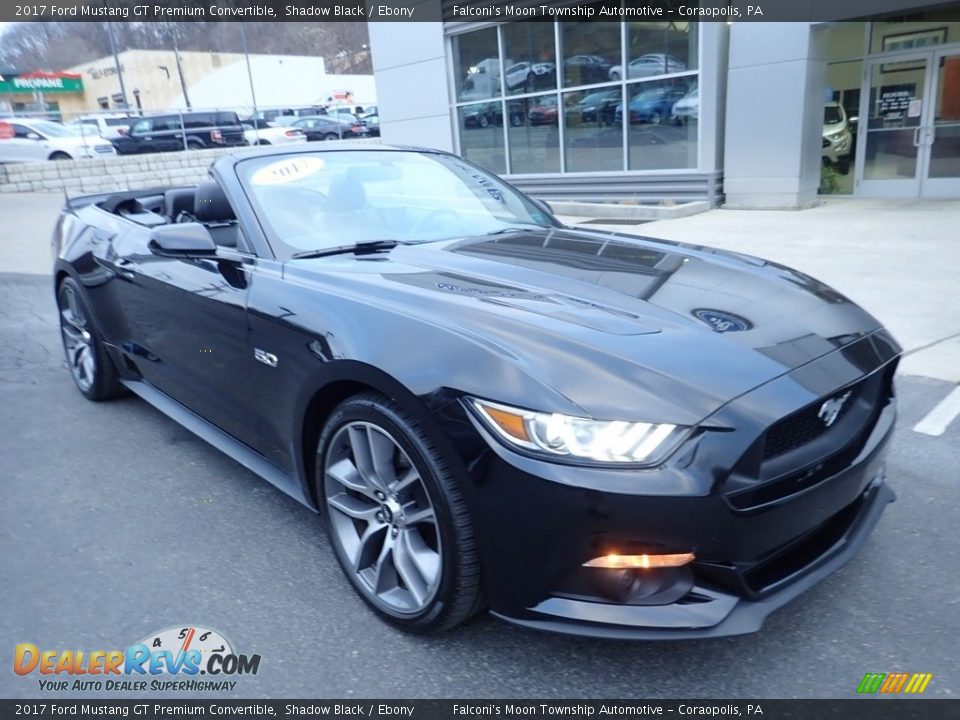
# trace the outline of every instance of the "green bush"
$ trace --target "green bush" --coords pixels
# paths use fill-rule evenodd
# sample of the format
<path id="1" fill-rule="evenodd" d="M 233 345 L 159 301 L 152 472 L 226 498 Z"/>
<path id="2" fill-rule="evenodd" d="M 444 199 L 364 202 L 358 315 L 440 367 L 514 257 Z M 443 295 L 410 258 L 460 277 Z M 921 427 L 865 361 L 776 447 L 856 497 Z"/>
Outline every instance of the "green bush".
<path id="1" fill-rule="evenodd" d="M 838 192 L 840 188 L 840 173 L 831 165 L 824 163 L 821 167 L 821 177 L 819 189 L 819 194 L 834 194 Z"/>

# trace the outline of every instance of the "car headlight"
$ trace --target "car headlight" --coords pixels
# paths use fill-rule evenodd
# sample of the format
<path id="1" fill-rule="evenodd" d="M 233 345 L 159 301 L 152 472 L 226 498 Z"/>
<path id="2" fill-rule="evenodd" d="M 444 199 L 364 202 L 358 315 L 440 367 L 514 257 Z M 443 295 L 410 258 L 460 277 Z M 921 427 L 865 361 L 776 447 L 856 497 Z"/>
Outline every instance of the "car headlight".
<path id="1" fill-rule="evenodd" d="M 651 464 L 664 458 L 686 432 L 687 428 L 670 424 L 661 424 L 615 420 L 598 420 L 555 413 L 544 413 L 517 408 L 470 397 L 469 402 L 485 425 L 509 445 L 553 458 L 603 463 Z"/>

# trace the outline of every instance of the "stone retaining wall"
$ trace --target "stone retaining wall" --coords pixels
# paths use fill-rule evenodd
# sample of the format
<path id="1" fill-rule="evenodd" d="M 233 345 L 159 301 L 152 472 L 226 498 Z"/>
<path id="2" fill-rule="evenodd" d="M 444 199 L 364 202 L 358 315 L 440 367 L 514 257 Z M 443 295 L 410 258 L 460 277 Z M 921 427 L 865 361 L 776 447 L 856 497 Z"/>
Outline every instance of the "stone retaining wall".
<path id="1" fill-rule="evenodd" d="M 114 155 L 102 158 L 18 164 L 0 164 L 0 192 L 61 192 L 65 189 L 70 196 L 118 190 L 137 189 L 157 186 L 195 184 L 206 178 L 209 166 L 220 156 L 243 152 L 249 148 L 219 148 L 215 149 L 136 155 Z M 378 142 L 380 139 L 371 139 L 364 142 Z"/>

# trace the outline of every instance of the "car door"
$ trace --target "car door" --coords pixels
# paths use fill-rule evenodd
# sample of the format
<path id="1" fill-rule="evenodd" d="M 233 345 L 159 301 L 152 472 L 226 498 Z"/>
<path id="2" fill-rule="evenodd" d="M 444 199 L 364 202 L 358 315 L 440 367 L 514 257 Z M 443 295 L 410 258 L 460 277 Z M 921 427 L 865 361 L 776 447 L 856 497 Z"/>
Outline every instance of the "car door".
<path id="1" fill-rule="evenodd" d="M 125 322 L 120 348 L 146 381 L 202 417 L 250 446 L 256 446 L 258 429 L 254 420 L 254 403 L 246 374 L 252 361 L 247 342 L 246 304 L 250 277 L 256 258 L 250 253 L 219 247 L 217 257 L 184 257 L 166 256 L 150 248 L 148 231 L 120 235 L 114 242 L 117 279 L 116 301 L 123 310 Z"/>
<path id="2" fill-rule="evenodd" d="M 172 152 L 186 149 L 186 143 L 185 133 L 188 137 L 191 133 L 191 121 L 190 116 L 184 115 L 183 117 L 173 115 L 154 118 L 154 132 L 151 147 L 151 152 Z"/>
<path id="3" fill-rule="evenodd" d="M 130 125 L 126 134 L 113 139 L 113 143 L 120 153 L 125 154 L 130 154 L 149 151 L 148 149 L 151 138 L 151 134 L 153 127 L 153 118 L 141 118 Z"/>
<path id="4" fill-rule="evenodd" d="M 0 141 L 0 162 L 30 162 L 46 160 L 49 155 L 48 143 L 45 138 L 28 126 L 18 123 L 10 123 L 13 136 L 8 139 Z M 5 134 L 12 134 L 8 130 Z"/>

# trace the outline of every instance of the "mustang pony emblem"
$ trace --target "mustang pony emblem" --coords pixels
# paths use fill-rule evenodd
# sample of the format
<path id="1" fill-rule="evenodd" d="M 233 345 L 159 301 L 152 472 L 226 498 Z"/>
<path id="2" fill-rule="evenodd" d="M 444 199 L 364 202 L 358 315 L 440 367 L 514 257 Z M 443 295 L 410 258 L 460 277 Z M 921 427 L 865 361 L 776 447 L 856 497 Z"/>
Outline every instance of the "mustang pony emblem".
<path id="1" fill-rule="evenodd" d="M 818 416 L 824 423 L 826 427 L 830 427 L 835 422 L 839 415 L 845 402 L 850 396 L 852 392 L 848 391 L 844 395 L 833 398 L 824 402 L 819 409 Z"/>

